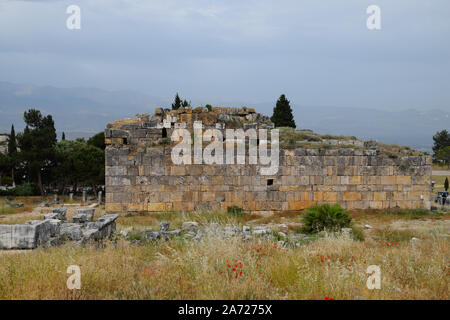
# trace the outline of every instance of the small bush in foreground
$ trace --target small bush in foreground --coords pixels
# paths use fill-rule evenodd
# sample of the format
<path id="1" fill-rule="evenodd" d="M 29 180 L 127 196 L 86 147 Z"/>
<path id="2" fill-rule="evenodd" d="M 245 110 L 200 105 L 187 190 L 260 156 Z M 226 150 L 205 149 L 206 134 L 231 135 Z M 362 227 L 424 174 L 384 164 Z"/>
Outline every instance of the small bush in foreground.
<path id="1" fill-rule="evenodd" d="M 227 213 L 232 214 L 238 216 L 242 216 L 243 214 L 243 209 L 237 206 L 228 206 L 227 209 Z"/>
<path id="2" fill-rule="evenodd" d="M 316 205 L 308 209 L 302 218 L 303 228 L 305 232 L 313 233 L 323 231 L 335 232 L 339 231 L 343 228 L 350 227 L 351 223 L 351 219 L 347 211 L 338 204 L 332 205 L 326 204 L 321 205 Z"/>

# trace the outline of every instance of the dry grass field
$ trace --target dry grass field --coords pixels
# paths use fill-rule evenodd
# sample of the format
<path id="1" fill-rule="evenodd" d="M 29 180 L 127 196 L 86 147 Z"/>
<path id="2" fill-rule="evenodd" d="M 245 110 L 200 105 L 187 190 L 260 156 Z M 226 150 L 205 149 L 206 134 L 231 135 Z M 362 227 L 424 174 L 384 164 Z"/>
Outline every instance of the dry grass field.
<path id="1" fill-rule="evenodd" d="M 446 214 L 434 214 L 424 211 L 400 211 L 396 212 L 356 211 L 351 213 L 354 223 L 364 234 L 365 241 L 355 241 L 345 234 L 326 234 L 296 246 L 280 247 L 276 242 L 258 238 L 248 241 L 235 237 L 224 238 L 209 231 L 201 241 L 176 238 L 168 242 L 148 243 L 133 243 L 120 237 L 105 243 L 83 247 L 71 244 L 46 249 L 42 248 L 32 251 L 0 251 L 0 299 L 323 299 L 327 297 L 338 299 L 449 299 L 450 259 L 450 216 Z M 291 235 L 299 229 L 302 213 L 289 213 L 266 217 L 246 215 L 236 216 L 224 213 L 195 212 L 191 213 L 168 213 L 156 215 L 132 215 L 119 217 L 118 232 L 122 230 L 158 230 L 160 221 L 171 221 L 171 229 L 181 226 L 182 221 L 196 221 L 207 227 L 212 221 L 222 225 L 266 225 L 276 230 L 279 224 L 286 224 Z M 80 265 L 82 290 L 68 290 L 65 283 L 70 275 L 65 272 L 70 265 Z M 381 269 L 381 290 L 369 290 L 365 284 L 369 276 L 366 272 L 369 265 L 378 265 Z M 14 223 L 24 218 L 13 218 L 24 213 L 0 214 L 0 223 Z M 26 216 L 26 220 L 39 217 L 45 209 L 37 208 Z M 97 209 L 96 216 L 101 215 L 103 210 Z"/>

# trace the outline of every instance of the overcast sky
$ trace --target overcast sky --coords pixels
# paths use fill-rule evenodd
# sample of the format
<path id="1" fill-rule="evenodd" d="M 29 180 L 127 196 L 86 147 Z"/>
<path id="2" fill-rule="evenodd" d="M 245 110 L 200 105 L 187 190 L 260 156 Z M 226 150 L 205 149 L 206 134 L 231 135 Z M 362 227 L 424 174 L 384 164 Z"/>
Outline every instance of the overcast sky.
<path id="1" fill-rule="evenodd" d="M 96 87 L 111 90 L 132 89 L 163 98 L 172 97 L 176 91 L 195 102 L 246 101 L 258 102 L 275 101 L 281 93 L 285 93 L 294 105 L 335 106 L 393 109 L 426 109 L 439 108 L 448 111 L 450 96 L 450 0 L 272 0 L 196 0 L 125 0 L 17 1 L 0 0 L 0 80 L 12 82 L 63 87 Z M 371 31 L 366 28 L 366 9 L 372 3 L 381 7 L 381 30 Z M 81 30 L 68 30 L 66 9 L 71 3 L 81 7 Z"/>

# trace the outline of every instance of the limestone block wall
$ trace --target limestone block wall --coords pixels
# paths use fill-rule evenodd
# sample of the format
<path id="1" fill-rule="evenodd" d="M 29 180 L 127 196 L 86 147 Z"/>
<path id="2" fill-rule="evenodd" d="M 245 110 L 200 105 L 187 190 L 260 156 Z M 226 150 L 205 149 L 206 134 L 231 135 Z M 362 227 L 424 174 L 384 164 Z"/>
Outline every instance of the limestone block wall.
<path id="1" fill-rule="evenodd" d="M 368 150 L 348 148 L 334 149 L 328 148 L 280 150 L 280 166 L 277 174 L 272 176 L 259 175 L 260 165 L 208 165 L 204 164 L 174 165 L 171 160 L 171 146 L 159 146 L 132 148 L 123 144 L 119 147 L 110 145 L 106 150 L 106 210 L 110 212 L 158 212 L 176 210 L 188 211 L 197 209 L 214 210 L 226 210 L 228 206 L 236 205 L 250 212 L 261 213 L 302 210 L 316 203 L 338 203 L 348 209 L 429 208 L 431 204 L 431 156 L 409 156 L 391 157 L 377 155 L 377 150 Z"/>

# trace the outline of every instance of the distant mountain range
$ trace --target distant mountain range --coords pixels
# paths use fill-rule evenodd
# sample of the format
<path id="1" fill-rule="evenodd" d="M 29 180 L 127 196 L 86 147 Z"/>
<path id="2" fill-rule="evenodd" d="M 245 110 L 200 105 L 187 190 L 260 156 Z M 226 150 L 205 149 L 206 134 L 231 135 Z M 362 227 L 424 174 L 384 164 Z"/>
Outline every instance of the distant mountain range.
<path id="1" fill-rule="evenodd" d="M 110 91 L 94 88 L 59 88 L 48 86 L 39 86 L 24 84 L 16 84 L 0 81 L 0 133 L 8 133 L 13 122 L 18 132 L 24 128 L 23 112 L 30 108 L 40 109 L 44 114 L 51 114 L 54 118 L 57 131 L 66 133 L 67 138 L 72 139 L 78 137 L 89 137 L 105 128 L 106 124 L 115 120 L 132 117 L 138 113 L 149 113 L 154 111 L 155 107 L 170 107 L 172 97 L 166 99 L 138 92 L 126 91 Z M 292 103 L 296 120 L 297 126 L 301 128 L 311 129 L 319 133 L 326 133 L 340 135 L 352 135 L 364 139 L 375 139 L 384 142 L 410 146 L 423 151 L 431 151 L 432 137 L 437 131 L 444 129 L 450 130 L 450 108 L 446 110 L 431 110 L 421 111 L 413 109 L 405 110 L 389 110 L 327 106 L 323 107 L 313 106 L 299 106 Z M 255 107 L 257 111 L 267 115 L 272 113 L 274 102 L 260 103 L 242 102 L 235 102 L 227 104 L 223 102 L 219 105 L 234 106 L 244 106 Z M 207 102 L 216 106 L 212 100 Z"/>

